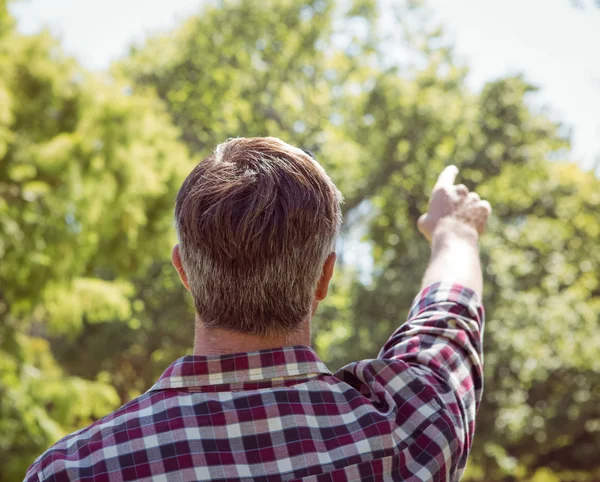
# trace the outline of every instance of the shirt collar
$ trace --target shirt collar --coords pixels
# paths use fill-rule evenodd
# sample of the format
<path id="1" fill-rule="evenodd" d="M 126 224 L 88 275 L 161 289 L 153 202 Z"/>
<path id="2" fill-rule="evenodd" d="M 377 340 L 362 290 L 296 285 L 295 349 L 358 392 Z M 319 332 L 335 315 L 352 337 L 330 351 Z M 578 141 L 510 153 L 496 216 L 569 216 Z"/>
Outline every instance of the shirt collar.
<path id="1" fill-rule="evenodd" d="M 149 391 L 173 388 L 191 388 L 209 385 L 229 384 L 294 377 L 301 378 L 312 375 L 325 374 L 332 374 L 309 346 L 292 346 L 251 352 L 209 356 L 185 356 L 172 363 Z"/>

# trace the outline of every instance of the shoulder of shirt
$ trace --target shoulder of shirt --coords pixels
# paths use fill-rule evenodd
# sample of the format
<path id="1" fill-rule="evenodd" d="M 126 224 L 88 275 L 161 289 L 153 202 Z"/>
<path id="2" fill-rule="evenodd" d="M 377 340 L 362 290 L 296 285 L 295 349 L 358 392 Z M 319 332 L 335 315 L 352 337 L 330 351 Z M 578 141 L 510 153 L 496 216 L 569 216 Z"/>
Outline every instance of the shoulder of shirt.
<path id="1" fill-rule="evenodd" d="M 40 473 L 46 477 L 45 469 L 54 462 L 60 463 L 62 456 L 69 454 L 73 451 L 77 451 L 90 442 L 96 442 L 108 437 L 114 433 L 110 430 L 105 431 L 108 427 L 118 425 L 124 422 L 130 417 L 139 417 L 140 403 L 149 398 L 151 394 L 147 392 L 128 402 L 119 408 L 91 424 L 60 439 L 37 458 L 30 467 L 27 473 L 27 478 L 37 474 L 37 479 L 26 478 L 26 481 L 35 480 L 44 481 L 39 476 Z"/>
<path id="2" fill-rule="evenodd" d="M 379 389 L 389 393 L 389 387 L 394 392 L 400 392 L 401 388 L 410 384 L 414 387 L 418 386 L 419 392 L 426 392 L 430 403 L 437 409 L 443 409 L 443 405 L 434 389 L 420 376 L 415 373 L 412 366 L 403 360 L 391 358 L 376 358 L 372 359 L 366 359 L 350 363 L 337 371 L 334 376 L 344 382 L 357 389 L 356 384 L 367 387 L 370 391 Z M 422 397 L 420 401 L 425 404 L 425 397 Z"/>
<path id="3" fill-rule="evenodd" d="M 433 387 L 421 376 L 414 372 L 411 365 L 401 360 L 381 358 L 376 358 L 353 362 L 343 367 L 336 372 L 335 377 L 359 391 L 373 403 L 379 411 L 387 412 L 388 416 L 396 417 L 398 411 L 405 403 L 398 404 L 397 396 L 405 396 L 404 389 L 409 396 L 402 401 L 411 405 L 411 411 L 418 411 L 422 415 L 421 422 L 430 425 L 435 425 L 433 433 L 437 433 L 442 439 L 437 439 L 438 443 L 444 441 L 450 446 L 457 436 L 457 431 L 448 412 L 449 408 L 445 405 Z M 384 399 L 390 396 L 388 404 Z"/>
<path id="4" fill-rule="evenodd" d="M 402 388 L 411 385 L 410 390 L 420 392 L 414 394 L 419 396 L 419 404 L 430 405 L 435 412 L 443 412 L 447 409 L 435 389 L 420 375 L 416 373 L 411 365 L 402 360 L 390 358 L 375 358 L 373 359 L 366 359 L 350 363 L 337 371 L 334 376 L 343 382 L 347 383 L 355 389 L 359 389 L 363 386 L 377 394 L 379 390 L 389 393 L 400 393 Z"/>

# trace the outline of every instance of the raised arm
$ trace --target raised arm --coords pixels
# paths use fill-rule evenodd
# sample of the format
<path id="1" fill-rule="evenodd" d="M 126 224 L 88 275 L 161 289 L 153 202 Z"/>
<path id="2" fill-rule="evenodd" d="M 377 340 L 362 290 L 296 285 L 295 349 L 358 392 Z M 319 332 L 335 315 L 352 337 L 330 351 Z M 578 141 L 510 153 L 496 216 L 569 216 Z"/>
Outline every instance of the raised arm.
<path id="1" fill-rule="evenodd" d="M 439 471 L 446 474 L 445 480 L 458 480 L 464 470 L 473 439 L 476 413 L 481 400 L 483 383 L 483 365 L 482 342 L 484 317 L 482 304 L 482 276 L 477 243 L 491 210 L 490 205 L 462 185 L 454 186 L 454 180 L 458 171 L 453 165 L 443 171 L 434 188 L 428 212 L 419 219 L 419 229 L 432 244 L 431 260 L 424 277 L 421 291 L 412 305 L 407 321 L 398 328 L 381 350 L 379 357 L 389 363 L 390 373 L 396 373 L 396 381 L 391 377 L 386 389 L 400 403 L 411 397 L 430 407 L 438 407 L 438 416 L 429 441 L 431 453 L 443 453 L 443 468 Z M 406 385 L 397 381 L 408 374 L 422 392 L 407 391 Z M 432 472 L 431 466 L 426 466 L 427 471 Z"/>

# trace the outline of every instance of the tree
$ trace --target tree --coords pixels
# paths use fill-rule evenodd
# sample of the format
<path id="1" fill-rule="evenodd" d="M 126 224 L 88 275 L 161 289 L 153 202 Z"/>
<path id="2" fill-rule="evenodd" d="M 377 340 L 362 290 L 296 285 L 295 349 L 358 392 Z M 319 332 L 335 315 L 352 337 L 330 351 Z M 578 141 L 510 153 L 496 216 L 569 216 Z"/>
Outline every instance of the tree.
<path id="1" fill-rule="evenodd" d="M 127 95 L 122 84 L 106 81 L 84 73 L 72 60 L 63 56 L 56 42 L 46 34 L 28 37 L 15 33 L 4 0 L 0 5 L 0 195 L 0 331 L 0 480 L 20 480 L 33 459 L 59 438 L 114 409 L 121 402 L 108 377 L 98 371 L 86 379 L 66 370 L 56 359 L 49 340 L 71 340 L 84 330 L 105 323 L 121 326 L 130 322 L 135 308 L 135 287 L 130 278 L 148 271 L 152 260 L 168 258 L 169 247 L 174 240 L 170 219 L 174 194 L 191 163 L 159 101 L 151 96 Z"/>
<path id="2" fill-rule="evenodd" d="M 416 1 L 382 12 L 375 0 L 336 2 L 332 0 L 226 0 L 206 7 L 171 34 L 154 37 L 114 68 L 108 80 L 90 76 L 63 55 L 48 34 L 26 38 L 15 33 L 0 1 L 0 291 L 0 480 L 19 480 L 28 463 L 61 435 L 86 424 L 148 388 L 170 362 L 191 348 L 193 320 L 189 299 L 167 259 L 174 236 L 170 214 L 175 192 L 192 163 L 178 139 L 199 159 L 228 136 L 275 135 L 314 152 L 346 196 L 344 211 L 347 221 L 340 247 L 341 260 L 331 294 L 315 321 L 315 346 L 333 369 L 355 358 L 375 356 L 380 345 L 401 321 L 419 285 L 430 249 L 414 228 L 439 170 L 451 161 L 461 167 L 461 180 L 487 197 L 496 210 L 481 250 L 487 270 L 486 389 L 468 478 L 479 481 L 533 480 L 542 482 L 598 479 L 599 462 L 590 454 L 599 444 L 597 333 L 599 307 L 599 180 L 569 163 L 553 161 L 567 145 L 552 122 L 528 108 L 526 98 L 534 88 L 515 76 L 489 83 L 481 92 L 470 92 L 464 81 L 467 70 L 454 62 L 441 30 L 430 24 Z"/>

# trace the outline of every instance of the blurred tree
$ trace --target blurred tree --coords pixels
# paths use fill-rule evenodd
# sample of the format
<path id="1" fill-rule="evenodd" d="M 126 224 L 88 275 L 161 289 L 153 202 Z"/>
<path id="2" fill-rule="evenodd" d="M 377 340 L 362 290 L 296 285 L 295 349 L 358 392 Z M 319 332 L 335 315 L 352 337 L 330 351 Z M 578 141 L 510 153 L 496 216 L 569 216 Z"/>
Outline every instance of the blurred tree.
<path id="1" fill-rule="evenodd" d="M 466 69 L 456 65 L 440 29 L 431 24 L 415 0 L 381 13 L 377 1 L 289 0 L 225 0 L 206 7 L 171 34 L 152 38 L 113 69 L 112 83 L 88 76 L 62 55 L 49 36 L 23 37 L 12 32 L 6 12 L 0 18 L 0 253 L 0 352 L 0 480 L 18 480 L 25 466 L 54 439 L 147 389 L 168 363 L 191 348 L 193 326 L 190 303 L 168 263 L 173 195 L 191 163 L 175 138 L 179 135 L 198 158 L 229 136 L 274 135 L 314 151 L 345 194 L 346 224 L 334 289 L 315 322 L 315 345 L 333 369 L 353 359 L 375 355 L 382 342 L 401 321 L 418 287 L 430 250 L 414 228 L 438 171 L 451 161 L 461 167 L 461 180 L 490 199 L 496 212 L 482 246 L 487 275 L 486 392 L 468 477 L 478 481 L 534 480 L 540 482 L 599 479 L 600 462 L 591 455 L 600 442 L 597 340 L 599 304 L 599 180 L 570 164 L 547 161 L 567 146 L 552 123 L 526 106 L 531 87 L 521 78 L 500 79 L 476 94 L 465 86 Z M 171 127 L 156 97 L 162 100 L 176 128 Z"/>
<path id="2" fill-rule="evenodd" d="M 63 56 L 58 46 L 47 34 L 25 37 L 13 31 L 4 0 L 0 5 L 0 258 L 0 471 L 0 481 L 20 480 L 31 461 L 57 439 L 107 413 L 121 402 L 107 375 L 97 371 L 84 380 L 57 362 L 49 346 L 49 338 L 71 340 L 86 327 L 111 322 L 117 327 L 131 322 L 135 306 L 135 288 L 131 277 L 144 273 L 155 259 L 166 259 L 174 238 L 170 219 L 174 194 L 190 164 L 184 147 L 177 140 L 178 134 L 158 100 L 150 96 L 127 95 L 119 83 L 103 81 L 83 73 L 73 61 Z M 110 344 L 96 348 L 100 354 Z"/>

